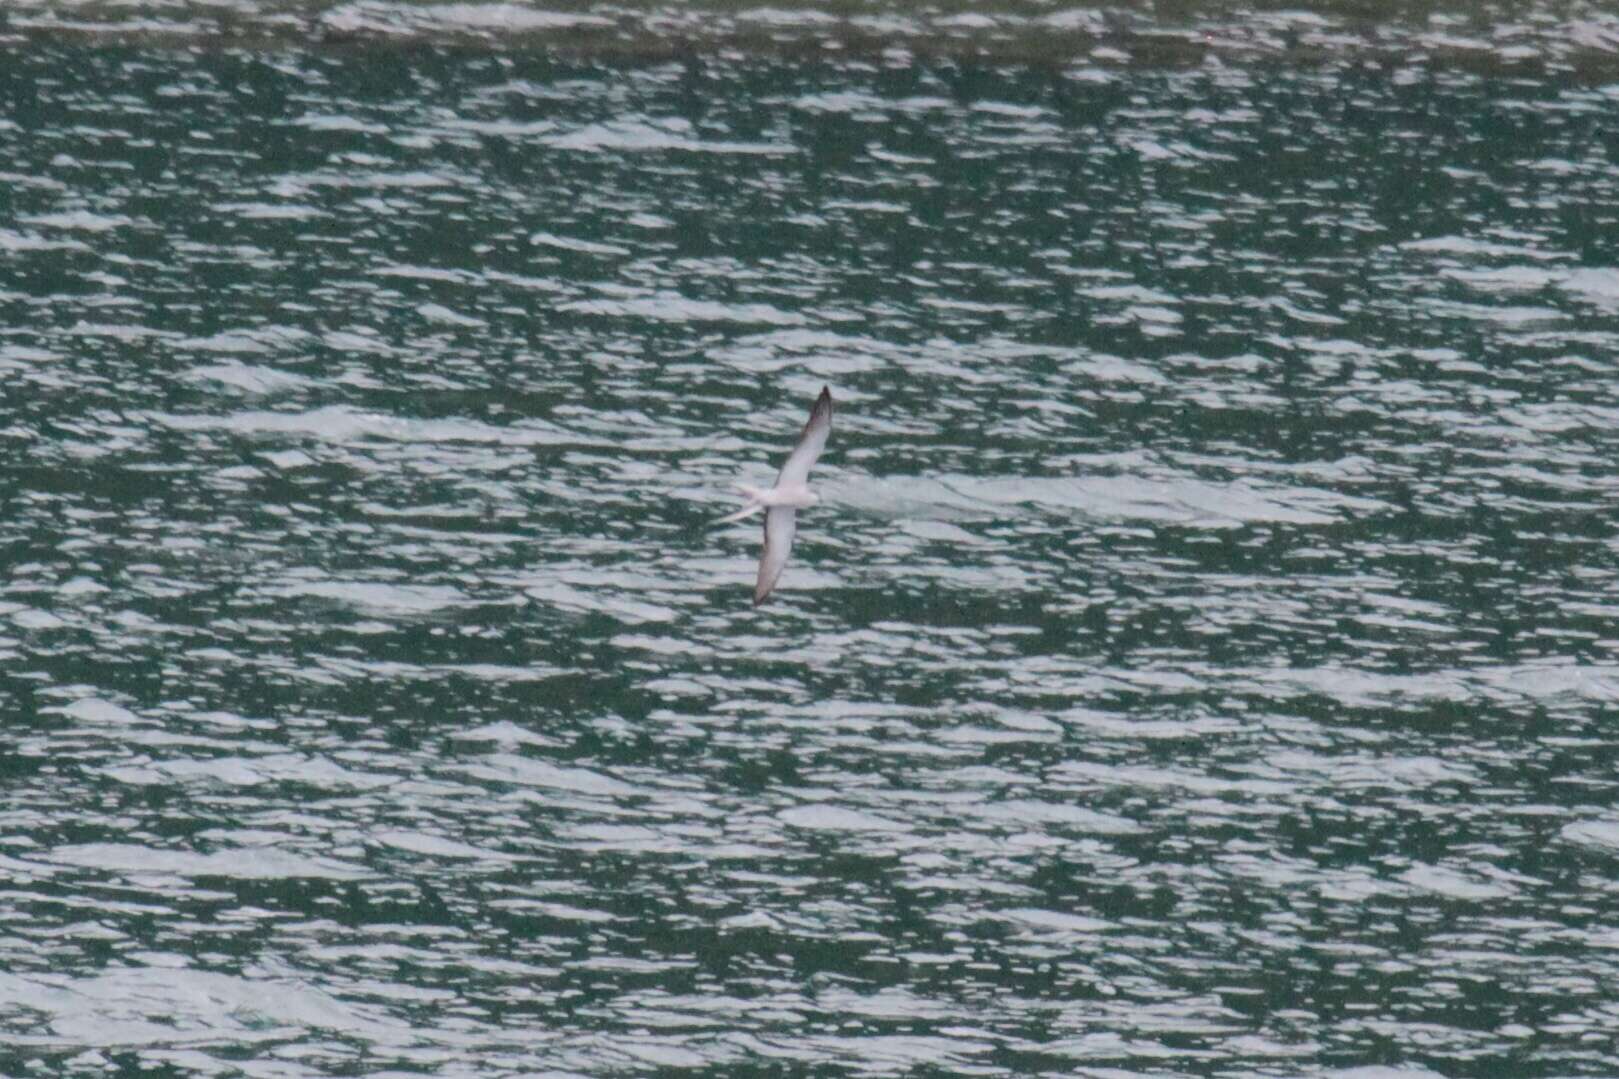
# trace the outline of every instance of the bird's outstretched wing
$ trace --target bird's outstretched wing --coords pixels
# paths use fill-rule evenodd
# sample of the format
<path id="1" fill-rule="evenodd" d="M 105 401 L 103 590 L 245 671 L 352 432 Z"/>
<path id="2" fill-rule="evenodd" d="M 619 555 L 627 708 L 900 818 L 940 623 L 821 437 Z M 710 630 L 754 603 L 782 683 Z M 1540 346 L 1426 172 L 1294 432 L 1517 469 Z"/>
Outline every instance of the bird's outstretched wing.
<path id="1" fill-rule="evenodd" d="M 775 586 L 787 561 L 796 532 L 796 510 L 792 507 L 770 507 L 766 512 L 764 524 L 764 545 L 760 560 L 754 596 L 754 606 L 763 603 Z"/>
<path id="2" fill-rule="evenodd" d="M 798 441 L 781 470 L 776 481 L 776 487 L 786 487 L 806 484 L 810 470 L 824 449 L 830 433 L 833 406 L 829 388 L 824 386 L 822 392 L 816 401 L 810 417 L 803 430 Z"/>

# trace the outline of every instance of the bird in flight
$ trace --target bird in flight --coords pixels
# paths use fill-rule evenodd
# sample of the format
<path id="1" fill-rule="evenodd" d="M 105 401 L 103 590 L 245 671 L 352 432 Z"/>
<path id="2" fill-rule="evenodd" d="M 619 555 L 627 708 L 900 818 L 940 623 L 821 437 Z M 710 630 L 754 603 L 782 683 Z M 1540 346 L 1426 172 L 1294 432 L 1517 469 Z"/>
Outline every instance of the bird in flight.
<path id="1" fill-rule="evenodd" d="M 796 532 L 796 510 L 817 504 L 820 500 L 807 486 L 808 473 L 825 447 L 831 428 L 833 405 L 829 388 L 823 387 L 797 443 L 784 464 L 772 489 L 761 489 L 739 484 L 738 488 L 748 499 L 742 509 L 720 519 L 719 524 L 735 521 L 760 510 L 764 511 L 764 542 L 754 594 L 754 606 L 763 603 L 773 590 L 787 560 Z"/>

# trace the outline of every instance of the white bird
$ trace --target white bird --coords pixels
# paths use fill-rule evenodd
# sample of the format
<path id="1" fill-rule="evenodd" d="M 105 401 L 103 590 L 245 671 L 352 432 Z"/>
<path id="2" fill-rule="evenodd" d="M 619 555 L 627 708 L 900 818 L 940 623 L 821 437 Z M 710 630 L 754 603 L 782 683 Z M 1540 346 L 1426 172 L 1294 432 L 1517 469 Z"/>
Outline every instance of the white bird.
<path id="1" fill-rule="evenodd" d="M 754 606 L 759 605 L 770 595 L 787 561 L 796 532 L 796 510 L 818 504 L 820 500 L 807 486 L 808 473 L 824 449 L 830 432 L 833 407 L 829 388 L 823 387 L 797 443 L 784 464 L 772 489 L 761 489 L 739 484 L 737 488 L 749 499 L 742 509 L 720 519 L 719 524 L 735 521 L 761 510 L 765 513 L 764 542 L 754 594 Z"/>

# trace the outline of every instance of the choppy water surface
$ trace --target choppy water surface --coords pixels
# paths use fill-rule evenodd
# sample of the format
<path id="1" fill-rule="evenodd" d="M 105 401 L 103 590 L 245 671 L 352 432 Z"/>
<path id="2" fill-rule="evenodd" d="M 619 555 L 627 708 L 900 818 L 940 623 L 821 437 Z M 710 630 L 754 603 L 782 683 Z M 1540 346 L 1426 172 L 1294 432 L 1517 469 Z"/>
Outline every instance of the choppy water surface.
<path id="1" fill-rule="evenodd" d="M 993 66 L 902 56 L 832 62 L 717 52 L 672 62 L 568 58 L 539 49 L 143 47 L 43 38 L 4 51 L 0 129 L 0 776 L 0 1028 L 7 1074 L 394 1075 L 644 1074 L 698 1067 L 738 1074 L 1612 1075 L 1619 1066 L 1619 810 L 1615 809 L 1619 451 L 1619 175 L 1611 161 L 1612 87 L 1558 75 L 1353 65 Z M 709 529 L 735 481 L 767 480 L 823 382 L 841 403 L 813 509 L 774 602 L 749 606 L 758 524 Z"/>

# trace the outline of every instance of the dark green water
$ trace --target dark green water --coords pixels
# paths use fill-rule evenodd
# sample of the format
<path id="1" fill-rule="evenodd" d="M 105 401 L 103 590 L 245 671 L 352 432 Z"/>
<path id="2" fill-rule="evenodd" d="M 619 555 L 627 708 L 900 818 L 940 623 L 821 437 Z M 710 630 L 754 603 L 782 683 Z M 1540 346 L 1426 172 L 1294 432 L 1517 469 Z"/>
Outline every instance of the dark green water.
<path id="1" fill-rule="evenodd" d="M 413 44 L 189 50 L 33 35 L 0 51 L 0 1066 L 7 1075 L 780 1075 L 1598 1076 L 1619 1073 L 1619 627 L 1619 191 L 1612 87 L 1563 74 L 1346 64 L 994 65 L 895 54 L 838 61 L 716 51 L 672 62 Z M 793 558 L 770 605 L 750 607 L 758 524 L 711 528 L 738 482 L 767 481 L 823 382 L 841 406 Z"/>

